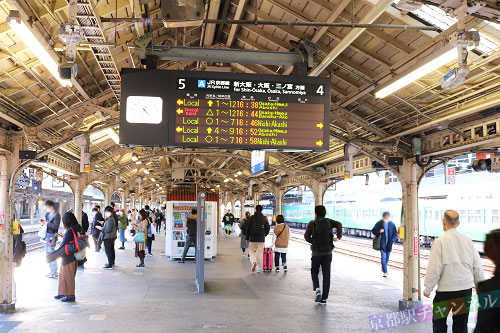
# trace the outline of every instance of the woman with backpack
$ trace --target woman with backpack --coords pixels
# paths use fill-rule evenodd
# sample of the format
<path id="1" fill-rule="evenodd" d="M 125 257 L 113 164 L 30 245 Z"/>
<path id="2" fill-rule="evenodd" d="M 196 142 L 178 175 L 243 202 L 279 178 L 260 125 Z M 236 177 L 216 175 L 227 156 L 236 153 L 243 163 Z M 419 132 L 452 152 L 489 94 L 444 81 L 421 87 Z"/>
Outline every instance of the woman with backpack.
<path id="1" fill-rule="evenodd" d="M 280 261 L 280 255 L 283 267 L 283 270 L 286 274 L 287 270 L 287 261 L 286 257 L 288 250 L 288 246 L 289 240 L 291 236 L 290 229 L 285 223 L 283 215 L 278 215 L 276 218 L 276 226 L 274 229 L 273 240 L 275 256 L 275 262 L 276 272 L 280 271 L 279 263 Z"/>
<path id="2" fill-rule="evenodd" d="M 68 255 L 63 250 L 62 257 L 62 264 L 60 271 L 58 285 L 58 294 L 53 298 L 59 299 L 63 302 L 75 302 L 75 279 L 77 268 L 77 260 L 73 253 Z M 65 247 L 65 245 L 76 241 L 76 238 L 82 234 L 82 229 L 73 213 L 67 212 L 63 215 L 62 220 L 65 232 L 63 239 L 58 250 Z"/>

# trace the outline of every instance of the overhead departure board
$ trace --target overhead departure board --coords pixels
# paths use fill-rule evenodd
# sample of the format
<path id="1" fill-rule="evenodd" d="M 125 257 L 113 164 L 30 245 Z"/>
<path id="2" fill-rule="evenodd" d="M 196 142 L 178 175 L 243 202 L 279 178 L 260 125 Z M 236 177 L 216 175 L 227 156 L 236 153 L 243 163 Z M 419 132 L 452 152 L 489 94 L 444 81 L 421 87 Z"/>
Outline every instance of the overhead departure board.
<path id="1" fill-rule="evenodd" d="M 330 101 L 330 78 L 323 78 L 207 72 L 177 71 L 159 71 L 165 76 L 168 88 L 164 90 L 158 85 L 154 85 L 146 105 L 142 98 L 127 96 L 129 103 L 140 101 L 145 109 L 154 108 L 156 112 L 148 112 L 152 115 L 162 113 L 157 106 L 160 102 L 152 97 L 161 97 L 168 116 L 168 146 L 242 149 L 259 150 L 328 151 Z M 133 81 L 141 87 L 141 91 L 152 83 Z M 132 121 L 145 116 L 143 111 L 139 117 L 129 116 Z M 146 71 L 152 73 L 155 78 L 158 71 Z M 155 122 L 162 122 L 157 116 Z M 122 111 L 124 95 L 122 91 Z"/>

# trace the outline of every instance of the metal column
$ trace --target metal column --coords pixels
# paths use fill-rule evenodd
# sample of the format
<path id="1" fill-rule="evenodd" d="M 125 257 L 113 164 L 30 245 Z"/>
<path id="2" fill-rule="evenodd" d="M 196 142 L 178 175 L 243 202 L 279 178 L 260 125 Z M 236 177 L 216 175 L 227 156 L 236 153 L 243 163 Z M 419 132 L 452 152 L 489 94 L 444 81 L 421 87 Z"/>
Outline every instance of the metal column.
<path id="1" fill-rule="evenodd" d="M 198 293 L 204 293 L 204 258 L 205 240 L 206 218 L 205 206 L 206 196 L 206 191 L 202 191 L 198 193 L 197 204 L 197 229 L 196 252 L 195 258 L 196 260 L 196 281 Z"/>
<path id="2" fill-rule="evenodd" d="M 9 217 L 10 215 L 10 204 L 8 199 L 9 177 L 9 159 L 4 155 L 0 155 L 0 277 L 1 297 L 0 312 L 8 312 L 14 310 L 15 306 L 12 300 L 12 281 L 13 277 L 12 273 L 12 224 Z"/>
<path id="3" fill-rule="evenodd" d="M 417 181 L 419 169 L 415 163 L 406 160 L 403 169 L 401 182 L 402 184 L 402 200 L 404 217 L 404 221 L 403 225 L 405 229 L 404 250 L 404 275 L 403 298 L 399 303 L 399 308 L 402 309 L 410 308 L 422 304 L 421 299 L 421 293 L 419 289 L 419 281 L 420 277 L 419 268 L 420 243 L 419 238 L 418 205 L 418 181 Z"/>

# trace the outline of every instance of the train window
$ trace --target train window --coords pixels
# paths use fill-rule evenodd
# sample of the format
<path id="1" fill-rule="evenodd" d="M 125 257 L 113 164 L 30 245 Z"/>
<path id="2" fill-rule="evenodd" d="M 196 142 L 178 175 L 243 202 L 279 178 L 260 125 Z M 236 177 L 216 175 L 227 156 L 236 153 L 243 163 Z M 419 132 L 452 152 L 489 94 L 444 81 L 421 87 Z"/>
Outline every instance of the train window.
<path id="1" fill-rule="evenodd" d="M 499 210 L 493 210 L 491 211 L 492 217 L 492 221 L 490 222 L 495 223 L 499 223 L 500 221 L 499 214 Z"/>

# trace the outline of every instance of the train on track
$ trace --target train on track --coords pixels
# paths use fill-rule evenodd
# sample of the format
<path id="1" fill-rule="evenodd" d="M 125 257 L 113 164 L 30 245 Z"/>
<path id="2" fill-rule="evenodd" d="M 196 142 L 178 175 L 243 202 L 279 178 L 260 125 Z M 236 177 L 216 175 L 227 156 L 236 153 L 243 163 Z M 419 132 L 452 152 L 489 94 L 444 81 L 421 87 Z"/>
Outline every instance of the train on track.
<path id="1" fill-rule="evenodd" d="M 433 240 L 443 234 L 442 223 L 443 213 L 448 209 L 453 209 L 459 212 L 461 224 L 458 229 L 476 241 L 484 241 L 485 234 L 493 229 L 500 228 L 500 173 L 477 172 L 459 174 L 455 176 L 455 184 L 445 184 L 443 176 L 425 177 L 419 187 L 419 221 L 421 240 L 422 245 L 431 245 Z M 370 186 L 365 186 L 365 177 L 355 177 L 349 181 L 338 182 L 336 189 L 329 189 L 324 196 L 324 204 L 327 210 L 327 217 L 340 221 L 344 225 L 346 234 L 371 237 L 371 230 L 375 223 L 380 220 L 383 212 L 388 210 L 391 214 L 391 219 L 397 226 L 401 226 L 402 208 L 400 183 L 395 182 L 385 185 L 382 176 L 374 173 L 370 176 Z M 299 197 L 293 190 L 285 196 L 282 210 L 285 219 L 291 227 L 305 228 L 308 222 L 314 218 L 314 200 L 307 199 L 308 195 L 305 190 L 295 192 L 302 192 Z M 298 200 L 287 200 L 287 195 L 291 197 L 295 196 Z"/>

